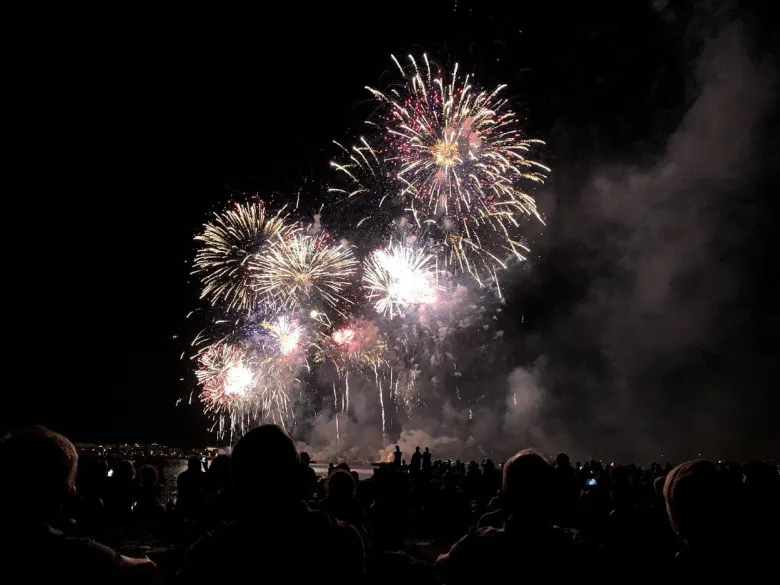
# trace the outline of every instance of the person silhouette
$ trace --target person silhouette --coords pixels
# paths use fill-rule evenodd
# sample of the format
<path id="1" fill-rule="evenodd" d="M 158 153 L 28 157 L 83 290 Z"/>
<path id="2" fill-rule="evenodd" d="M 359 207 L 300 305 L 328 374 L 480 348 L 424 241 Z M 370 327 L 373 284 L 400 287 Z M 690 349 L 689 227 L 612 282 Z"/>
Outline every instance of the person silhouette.
<path id="1" fill-rule="evenodd" d="M 416 474 L 421 471 L 422 461 L 422 455 L 419 448 L 421 447 L 417 446 L 411 458 L 411 464 L 410 473 Z"/>
<path id="2" fill-rule="evenodd" d="M 126 557 L 103 545 L 86 538 L 71 537 L 52 527 L 67 499 L 74 493 L 78 456 L 75 446 L 65 437 L 41 426 L 36 426 L 11 433 L 0 444 L 0 467 L 3 471 L 3 480 L 0 484 L 0 517 L 4 518 L 0 537 L 0 567 L 9 580 L 30 583 L 60 582 L 89 584 L 125 582 L 150 583 L 156 575 L 156 565 L 147 558 L 138 559 Z"/>
<path id="3" fill-rule="evenodd" d="M 301 498 L 303 480 L 300 459 L 292 440 L 279 426 L 267 424 L 254 428 L 240 439 L 233 450 L 231 467 L 233 490 L 238 509 L 237 521 L 223 526 L 198 540 L 188 555 L 179 574 L 179 583 L 212 585 L 219 582 L 238 582 L 257 572 L 258 567 L 269 566 L 285 567 L 286 574 L 293 582 L 310 583 L 321 577 L 322 566 L 338 567 L 339 579 L 347 583 L 362 582 L 364 571 L 364 558 L 362 538 L 354 527 L 333 519 L 321 511 L 311 510 Z M 306 562 L 301 562 L 301 551 L 305 551 Z"/>
<path id="4" fill-rule="evenodd" d="M 422 455 L 422 468 L 423 472 L 429 472 L 432 467 L 432 455 L 428 447 L 425 447 L 424 451 Z"/>

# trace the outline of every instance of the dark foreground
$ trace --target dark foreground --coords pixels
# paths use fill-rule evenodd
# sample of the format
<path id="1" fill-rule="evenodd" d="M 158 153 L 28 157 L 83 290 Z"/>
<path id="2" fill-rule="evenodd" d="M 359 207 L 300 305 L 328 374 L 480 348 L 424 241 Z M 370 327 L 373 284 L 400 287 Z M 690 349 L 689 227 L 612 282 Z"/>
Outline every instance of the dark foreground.
<path id="1" fill-rule="evenodd" d="M 346 465 L 336 466 L 320 477 L 279 428 L 266 425 L 247 434 L 229 456 L 217 456 L 205 471 L 196 458 L 178 477 L 176 504 L 165 498 L 156 468 L 123 462 L 108 478 L 106 461 L 86 458 L 78 462 L 73 446 L 63 437 L 39 428 L 8 437 L 0 448 L 3 531 L 0 565 L 9 582 L 150 583 L 206 583 L 273 580 L 300 582 L 325 579 L 377 583 L 462 583 L 562 576 L 580 577 L 618 567 L 631 567 L 657 577 L 687 574 L 698 576 L 733 571 L 740 576 L 770 574 L 780 542 L 776 528 L 780 519 L 780 480 L 777 469 L 766 463 L 728 464 L 696 460 L 677 466 L 604 466 L 595 461 L 573 463 L 562 453 L 553 462 L 533 450 L 521 451 L 503 465 L 436 461 L 427 451 L 405 455 L 411 466 L 389 465 L 378 469 L 365 481 Z"/>

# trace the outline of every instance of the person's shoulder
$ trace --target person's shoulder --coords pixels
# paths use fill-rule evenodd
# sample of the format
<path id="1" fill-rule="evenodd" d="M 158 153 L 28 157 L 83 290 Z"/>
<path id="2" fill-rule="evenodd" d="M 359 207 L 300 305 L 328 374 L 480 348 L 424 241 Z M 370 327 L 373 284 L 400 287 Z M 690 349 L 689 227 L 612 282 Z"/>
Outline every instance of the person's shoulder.
<path id="1" fill-rule="evenodd" d="M 47 540 L 55 546 L 73 554 L 81 553 L 89 559 L 105 559 L 118 562 L 119 555 L 112 549 L 89 538 L 68 535 L 56 529 L 50 529 Z"/>
<path id="2" fill-rule="evenodd" d="M 318 503 L 318 505 L 325 508 L 308 508 L 304 515 L 306 522 L 316 527 L 324 529 L 332 528 L 335 524 L 335 519 L 327 513 L 327 503 L 324 501 Z"/>
<path id="3" fill-rule="evenodd" d="M 436 564 L 451 570 L 455 567 L 462 567 L 469 566 L 477 560 L 483 560 L 486 554 L 500 555 L 504 548 L 497 544 L 506 539 L 506 533 L 503 529 L 491 527 L 471 527 L 467 533 L 452 545 L 448 553 L 439 557 Z"/>
<path id="4" fill-rule="evenodd" d="M 560 527 L 556 525 L 551 525 L 549 533 L 552 539 L 563 543 L 572 542 L 576 540 L 578 533 L 576 530 L 568 528 Z"/>
<path id="5" fill-rule="evenodd" d="M 481 516 L 478 522 L 478 527 L 493 527 L 497 528 L 504 524 L 503 523 L 505 518 L 505 511 L 498 509 L 500 510 L 494 510 L 487 512 Z"/>
<path id="6" fill-rule="evenodd" d="M 490 543 L 507 538 L 507 532 L 502 528 L 498 528 L 491 526 L 476 526 L 469 529 L 467 533 L 454 544 L 453 548 L 457 548 L 462 551 L 466 550 L 470 550 L 476 547 L 490 546 Z"/>
<path id="7" fill-rule="evenodd" d="M 479 526 L 470 528 L 465 538 L 477 538 L 488 539 L 501 538 L 505 536 L 506 532 L 503 528 L 492 526 Z"/>
<path id="8" fill-rule="evenodd" d="M 310 509 L 307 513 L 308 521 L 315 527 L 334 534 L 352 536 L 353 534 L 359 537 L 359 532 L 349 523 L 339 520 L 327 513 L 327 510 L 315 509 Z"/>
<path id="9" fill-rule="evenodd" d="M 198 556 L 200 553 L 207 554 L 212 550 L 221 546 L 228 542 L 233 538 L 240 538 L 239 534 L 241 527 L 239 523 L 221 522 L 197 539 L 192 546 L 192 556 Z"/>
<path id="10" fill-rule="evenodd" d="M 225 551 L 230 549 L 231 543 L 240 540 L 239 529 L 235 523 L 222 522 L 217 526 L 204 534 L 196 540 L 187 553 L 182 566 L 177 576 L 177 583 L 194 583 L 209 582 L 215 565 L 213 561 L 214 558 L 224 558 Z"/>
<path id="11" fill-rule="evenodd" d="M 57 540 L 60 553 L 57 558 L 63 559 L 63 570 L 67 564 L 76 572 L 100 578 L 112 578 L 118 574 L 121 564 L 121 555 L 111 548 L 88 538 L 75 537 L 62 534 Z"/>

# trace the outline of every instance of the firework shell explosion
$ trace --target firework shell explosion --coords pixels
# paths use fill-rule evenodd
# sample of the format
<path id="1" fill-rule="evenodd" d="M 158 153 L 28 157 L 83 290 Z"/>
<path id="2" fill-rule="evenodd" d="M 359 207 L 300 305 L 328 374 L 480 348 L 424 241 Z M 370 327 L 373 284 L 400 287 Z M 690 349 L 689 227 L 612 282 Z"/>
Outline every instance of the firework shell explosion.
<path id="1" fill-rule="evenodd" d="M 358 263 L 348 244 L 335 242 L 325 231 L 310 236 L 303 228 L 298 228 L 292 232 L 275 237 L 263 253 L 253 256 L 250 262 L 252 277 L 251 288 L 259 295 L 270 300 L 274 305 L 286 310 L 304 309 L 311 312 L 321 312 L 326 308 L 338 310 L 339 304 L 351 302 L 343 294 L 357 270 Z"/>
<path id="2" fill-rule="evenodd" d="M 201 298 L 210 302 L 211 324 L 194 339 L 196 374 L 205 411 L 215 418 L 221 436 L 226 428 L 243 432 L 249 423 L 271 420 L 285 426 L 294 421 L 298 398 L 311 396 L 299 376 L 310 371 L 309 358 L 334 365 L 340 380 L 333 383 L 334 407 L 343 412 L 349 412 L 350 377 L 372 379 L 381 411 L 382 437 L 386 430 L 385 400 L 408 413 L 426 403 L 423 395 L 460 397 L 462 366 L 471 371 L 473 363 L 489 363 L 492 341 L 502 334 L 491 329 L 496 317 L 485 310 L 501 292 L 497 273 L 526 255 L 522 225 L 530 218 L 544 223 L 526 186 L 542 183 L 549 169 L 528 157 L 538 140 L 526 138 L 499 85 L 487 91 L 477 86 L 471 75 L 459 75 L 457 64 L 449 72 L 434 65 L 423 55 L 421 59 L 393 60 L 401 75 L 398 83 L 384 91 L 368 88 L 378 105 L 370 122 L 371 133 L 348 148 L 332 164 L 336 181 L 327 189 L 353 245 L 338 241 L 320 228 L 318 214 L 311 225 L 293 224 L 283 210 L 271 215 L 261 200 L 231 204 L 224 212 L 216 213 L 194 240 L 198 243 L 193 272 L 202 282 Z M 464 286 L 466 277 L 484 286 L 494 282 L 497 288 L 474 295 L 476 288 Z M 354 310 L 361 315 L 366 303 L 376 312 L 376 321 L 346 315 Z M 356 278 L 360 265 L 353 248 L 364 254 L 360 284 Z M 465 347 L 453 338 L 456 331 L 471 342 Z M 346 324 L 334 328 L 333 319 Z"/>
<path id="3" fill-rule="evenodd" d="M 268 332 L 273 348 L 270 353 L 278 356 L 282 359 L 291 360 L 305 354 L 306 332 L 296 319 L 288 315 L 280 315 L 272 320 L 264 322 L 262 326 Z"/>
<path id="4" fill-rule="evenodd" d="M 230 420 L 233 429 L 253 415 L 252 401 L 256 375 L 252 357 L 242 348 L 228 343 L 216 343 L 204 349 L 199 355 L 196 376 L 202 388 L 200 398 L 204 405 L 204 410 L 214 416 L 219 421 L 221 433 L 226 419 Z"/>
<path id="5" fill-rule="evenodd" d="M 456 272 L 469 274 L 481 284 L 486 274 L 495 279 L 497 270 L 505 268 L 512 257 L 522 261 L 527 250 L 520 233 L 521 219 L 528 216 L 542 220 L 532 196 L 522 189 L 527 182 L 541 183 L 550 169 L 528 158 L 531 147 L 540 141 L 526 138 L 520 130 L 517 117 L 501 95 L 504 85 L 486 92 L 475 85 L 471 76 L 459 77 L 457 63 L 450 74 L 436 67 L 423 55 L 421 65 L 411 55 L 405 68 L 393 57 L 403 81 L 386 92 L 367 87 L 379 104 L 374 124 L 379 129 L 370 139 L 363 138 L 332 164 L 344 186 L 331 187 L 330 192 L 343 198 L 364 201 L 369 208 L 389 207 L 391 214 L 397 212 L 400 205 L 421 236 L 435 240 L 445 266 Z M 392 218 L 383 225 L 391 225 L 398 218 Z"/>
<path id="6" fill-rule="evenodd" d="M 321 362 L 328 361 L 332 362 L 340 373 L 350 369 L 375 368 L 386 363 L 387 357 L 387 345 L 376 324 L 364 319 L 355 319 L 346 325 L 336 330 L 330 335 L 323 335 L 317 351 L 317 361 Z"/>
<path id="7" fill-rule="evenodd" d="M 438 286 L 434 257 L 423 249 L 405 244 L 391 244 L 387 247 L 374 251 L 364 262 L 363 283 L 368 293 L 368 301 L 373 302 L 375 310 L 383 316 L 392 318 L 397 315 L 402 315 L 406 308 L 423 304 L 432 304 L 436 302 Z"/>
<path id="8" fill-rule="evenodd" d="M 237 204 L 221 213 L 215 213 L 212 221 L 205 224 L 203 232 L 194 238 L 201 246 L 196 253 L 193 274 L 199 275 L 203 284 L 201 298 L 207 299 L 213 305 L 218 305 L 226 311 L 239 310 L 250 312 L 256 309 L 262 300 L 260 293 L 250 286 L 250 259 L 262 252 L 271 240 L 284 237 L 291 229 L 284 221 L 281 211 L 270 217 L 263 202 L 256 200 Z"/>

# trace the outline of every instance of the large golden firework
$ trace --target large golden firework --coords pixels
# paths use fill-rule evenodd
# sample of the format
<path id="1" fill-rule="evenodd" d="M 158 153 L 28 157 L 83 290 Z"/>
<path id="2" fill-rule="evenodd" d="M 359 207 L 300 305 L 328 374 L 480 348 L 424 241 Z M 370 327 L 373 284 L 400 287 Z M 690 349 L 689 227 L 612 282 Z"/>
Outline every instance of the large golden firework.
<path id="1" fill-rule="evenodd" d="M 342 295 L 356 271 L 358 264 L 350 247 L 344 243 L 333 242 L 327 234 L 322 232 L 312 235 L 299 228 L 293 232 L 275 237 L 262 254 L 255 255 L 249 264 L 252 275 L 252 289 L 258 294 L 269 299 L 271 303 L 280 308 L 294 310 L 300 308 L 316 311 L 324 305 L 335 310 L 341 302 L 350 302 Z"/>
<path id="2" fill-rule="evenodd" d="M 260 293 L 250 286 L 250 259 L 265 248 L 272 239 L 284 237 L 292 228 L 285 225 L 281 212 L 269 217 L 262 201 L 251 201 L 244 203 L 237 203 L 221 213 L 215 213 L 212 221 L 205 224 L 203 232 L 195 237 L 196 241 L 202 243 L 195 256 L 193 274 L 199 275 L 203 286 L 200 298 L 207 298 L 210 303 L 229 311 L 235 310 L 254 311 L 261 300 Z"/>

